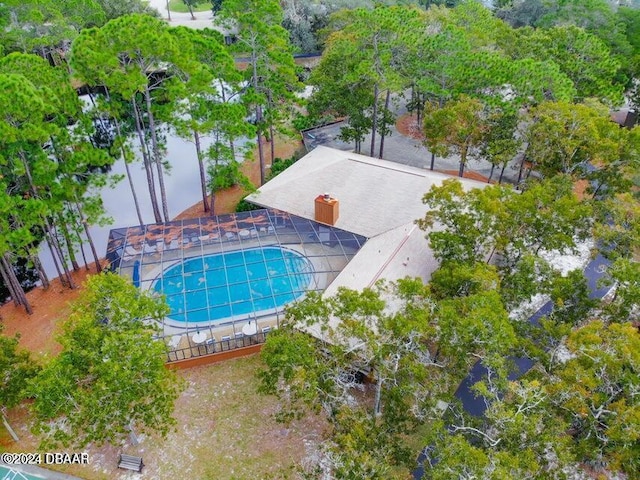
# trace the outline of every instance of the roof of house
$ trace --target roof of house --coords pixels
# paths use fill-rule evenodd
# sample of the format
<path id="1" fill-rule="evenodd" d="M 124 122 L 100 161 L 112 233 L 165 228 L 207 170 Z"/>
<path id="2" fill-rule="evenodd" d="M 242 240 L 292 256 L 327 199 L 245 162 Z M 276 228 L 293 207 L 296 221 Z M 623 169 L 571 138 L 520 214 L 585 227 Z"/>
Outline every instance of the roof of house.
<path id="1" fill-rule="evenodd" d="M 320 145 L 247 198 L 250 202 L 269 208 L 274 208 L 307 218 L 313 219 L 315 215 L 315 197 L 327 193 L 339 201 L 339 217 L 334 226 L 371 238 L 389 230 L 411 223 L 425 215 L 427 208 L 422 202 L 422 197 L 432 186 L 441 184 L 449 175 L 325 147 Z M 485 183 L 467 179 L 459 179 L 466 188 L 485 187 Z"/>

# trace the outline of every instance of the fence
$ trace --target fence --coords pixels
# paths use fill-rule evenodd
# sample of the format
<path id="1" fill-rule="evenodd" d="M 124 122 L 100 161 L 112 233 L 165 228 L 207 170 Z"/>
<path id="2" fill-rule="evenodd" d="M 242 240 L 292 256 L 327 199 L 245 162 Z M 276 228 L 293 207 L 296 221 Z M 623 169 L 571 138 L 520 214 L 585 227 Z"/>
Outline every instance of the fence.
<path id="1" fill-rule="evenodd" d="M 205 342 L 197 344 L 191 344 L 187 347 L 174 349 L 167 352 L 167 363 L 185 360 L 214 354 L 265 343 L 268 334 L 270 329 L 265 328 L 264 330 L 253 335 L 245 335 L 241 333 L 236 333 L 235 335 L 224 336 L 219 340 L 212 338 L 207 339 Z"/>

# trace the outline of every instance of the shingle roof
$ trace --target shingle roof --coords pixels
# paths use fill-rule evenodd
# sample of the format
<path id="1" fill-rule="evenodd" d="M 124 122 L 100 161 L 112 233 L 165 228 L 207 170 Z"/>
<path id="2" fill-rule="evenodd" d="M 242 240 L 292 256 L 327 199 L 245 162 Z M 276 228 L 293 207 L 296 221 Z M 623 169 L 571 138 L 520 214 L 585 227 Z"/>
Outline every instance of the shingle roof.
<path id="1" fill-rule="evenodd" d="M 426 209 L 421 200 L 423 196 L 433 185 L 437 185 L 451 176 L 440 173 L 325 147 L 319 146 L 247 198 L 250 202 L 269 208 L 274 208 L 307 218 L 313 219 L 315 214 L 315 197 L 328 192 L 339 201 L 340 214 L 335 226 L 371 238 L 392 229 L 411 223 L 424 216 Z M 485 187 L 484 183 L 466 179 L 460 179 L 466 188 Z"/>

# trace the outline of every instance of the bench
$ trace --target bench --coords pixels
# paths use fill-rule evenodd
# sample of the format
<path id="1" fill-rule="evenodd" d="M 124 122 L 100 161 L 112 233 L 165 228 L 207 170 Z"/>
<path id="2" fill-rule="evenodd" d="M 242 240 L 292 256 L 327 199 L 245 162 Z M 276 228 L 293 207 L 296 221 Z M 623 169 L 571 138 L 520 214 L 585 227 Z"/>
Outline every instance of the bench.
<path id="1" fill-rule="evenodd" d="M 123 454 L 120 454 L 118 464 L 118 468 L 130 470 L 138 472 L 141 472 L 144 466 L 142 458 L 140 457 Z"/>

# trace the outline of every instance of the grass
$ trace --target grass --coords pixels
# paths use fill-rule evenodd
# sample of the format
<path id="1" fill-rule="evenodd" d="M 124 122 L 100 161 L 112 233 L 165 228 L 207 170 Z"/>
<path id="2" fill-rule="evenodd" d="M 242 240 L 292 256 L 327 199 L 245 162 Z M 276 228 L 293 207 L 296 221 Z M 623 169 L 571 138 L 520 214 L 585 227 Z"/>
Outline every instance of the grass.
<path id="1" fill-rule="evenodd" d="M 169 0 L 169 9 L 173 12 L 186 13 L 190 12 L 183 0 Z M 204 1 L 193 7 L 193 12 L 198 12 L 211 11 L 211 3 L 208 1 Z"/>
<path id="2" fill-rule="evenodd" d="M 178 373 L 186 380 L 186 388 L 176 405 L 177 428 L 164 439 L 154 436 L 141 436 L 141 443 L 136 446 L 89 448 L 89 466 L 69 466 L 59 469 L 87 480 L 122 480 L 131 478 L 127 472 L 116 468 L 118 453 L 125 453 L 143 457 L 145 465 L 143 478 L 252 479 L 291 479 L 293 466 L 309 456 L 313 456 L 322 439 L 326 424 L 323 419 L 312 415 L 289 424 L 279 424 L 272 417 L 278 409 L 278 399 L 257 393 L 258 381 L 254 373 L 263 365 L 258 354 L 213 365 L 183 370 Z M 22 439 L 15 444 L 0 434 L 0 450 L 36 452 L 37 440 L 28 432 L 29 418 L 24 407 L 10 411 L 10 421 Z"/>

